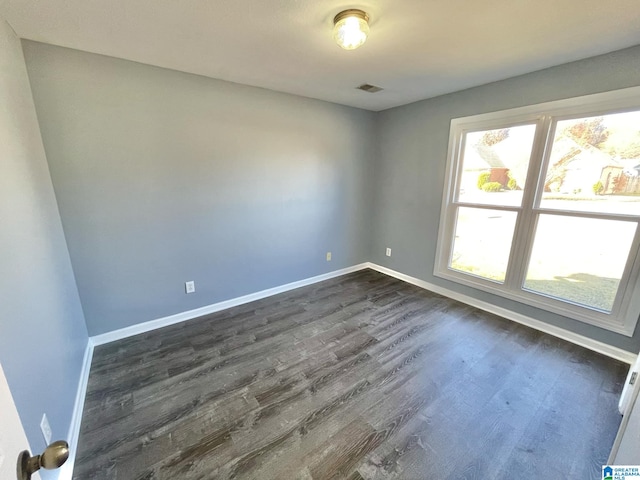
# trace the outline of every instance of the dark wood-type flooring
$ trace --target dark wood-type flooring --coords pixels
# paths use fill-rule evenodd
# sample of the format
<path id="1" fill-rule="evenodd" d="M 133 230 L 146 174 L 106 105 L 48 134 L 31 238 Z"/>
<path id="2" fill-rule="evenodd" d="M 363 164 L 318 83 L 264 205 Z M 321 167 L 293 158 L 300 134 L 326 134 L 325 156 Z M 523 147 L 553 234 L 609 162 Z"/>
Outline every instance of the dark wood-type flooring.
<path id="1" fill-rule="evenodd" d="M 333 479 L 599 479 L 620 422 L 616 406 L 628 366 L 580 347 L 369 270 L 365 270 L 96 348 L 87 392 L 74 479 Z"/>

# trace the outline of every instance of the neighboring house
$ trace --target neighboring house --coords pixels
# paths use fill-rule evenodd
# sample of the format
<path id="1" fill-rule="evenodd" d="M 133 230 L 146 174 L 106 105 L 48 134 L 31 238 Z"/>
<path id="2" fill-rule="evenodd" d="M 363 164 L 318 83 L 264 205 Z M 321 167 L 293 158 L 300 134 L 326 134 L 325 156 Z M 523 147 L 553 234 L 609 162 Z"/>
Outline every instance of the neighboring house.
<path id="1" fill-rule="evenodd" d="M 603 187 L 599 194 L 603 195 L 616 194 L 640 194 L 640 164 L 636 164 L 637 159 L 617 159 L 597 148 L 590 145 L 581 145 L 571 138 L 562 135 L 554 143 L 548 171 L 545 180 L 545 191 L 553 193 L 593 195 L 595 185 L 600 181 Z M 528 140 L 517 133 L 496 144 L 491 146 L 478 142 L 465 150 L 465 171 L 468 175 L 468 183 L 475 182 L 479 173 L 485 171 L 491 171 L 490 181 L 500 183 L 506 187 L 509 177 L 515 178 L 519 186 L 524 185 L 530 152 L 524 146 Z"/>
<path id="2" fill-rule="evenodd" d="M 554 142 L 550 162 L 550 166 L 545 182 L 545 191 L 563 194 L 575 194 L 594 195 L 594 186 L 599 182 L 603 183 L 599 194 L 627 193 L 626 189 L 619 191 L 626 179 L 618 180 L 622 177 L 626 177 L 622 163 L 601 150 L 590 145 L 581 145 L 568 137 L 560 137 Z"/>
<path id="3" fill-rule="evenodd" d="M 505 139 L 494 145 L 489 146 L 480 142 L 473 143 L 465 150 L 463 183 L 465 187 L 471 190 L 475 189 L 478 176 L 481 172 L 490 171 L 491 175 L 489 181 L 496 181 L 506 187 L 510 176 L 515 179 L 518 186 L 522 187 L 525 183 L 529 160 L 531 152 L 525 145 L 531 144 L 531 133 L 525 130 L 515 129 L 510 129 L 509 136 Z"/>
<path id="4" fill-rule="evenodd" d="M 603 186 L 603 190 L 599 194 L 604 195 L 618 194 L 619 195 L 632 194 L 640 194 L 640 171 L 637 167 L 626 168 L 622 166 L 608 166 L 604 168 L 601 173 L 600 181 Z"/>

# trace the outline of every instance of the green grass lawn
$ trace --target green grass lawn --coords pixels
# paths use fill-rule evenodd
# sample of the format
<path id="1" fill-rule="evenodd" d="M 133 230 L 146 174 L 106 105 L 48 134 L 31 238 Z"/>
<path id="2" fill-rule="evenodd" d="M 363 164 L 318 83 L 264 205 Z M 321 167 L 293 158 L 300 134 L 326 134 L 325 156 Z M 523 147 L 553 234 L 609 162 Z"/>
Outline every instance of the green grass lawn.
<path id="1" fill-rule="evenodd" d="M 527 289 L 580 304 L 589 306 L 606 311 L 610 311 L 614 301 L 620 280 L 581 273 L 577 273 L 566 277 L 556 277 L 552 280 L 526 280 L 524 286 Z"/>

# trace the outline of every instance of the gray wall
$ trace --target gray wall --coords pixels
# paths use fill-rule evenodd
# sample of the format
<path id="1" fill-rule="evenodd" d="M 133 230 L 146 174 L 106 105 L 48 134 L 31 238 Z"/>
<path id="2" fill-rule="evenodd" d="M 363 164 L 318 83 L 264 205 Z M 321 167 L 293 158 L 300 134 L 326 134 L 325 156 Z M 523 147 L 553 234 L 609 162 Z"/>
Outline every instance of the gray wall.
<path id="1" fill-rule="evenodd" d="M 640 85 L 640 46 L 560 66 L 382 112 L 376 118 L 376 136 L 379 140 L 376 169 L 377 175 L 372 236 L 373 240 L 371 261 L 432 283 L 508 308 L 512 310 L 595 339 L 635 352 L 640 349 L 640 335 L 637 328 L 633 338 L 623 336 L 450 282 L 433 276 L 434 263 L 447 153 L 450 121 L 455 118 L 599 92 Z M 387 246 L 392 248 L 393 257 L 385 257 L 384 250 Z"/>
<path id="2" fill-rule="evenodd" d="M 28 41 L 23 44 L 40 126 L 89 333 L 95 335 L 368 261 L 369 248 L 374 113 L 216 80 Z M 196 294 L 184 294 L 184 281 L 196 280 Z M 333 261 L 325 262 L 326 251 L 332 251 Z"/>
<path id="3" fill-rule="evenodd" d="M 53 181 L 90 334 L 95 335 L 370 260 L 374 262 L 628 350 L 640 349 L 640 335 L 629 338 L 436 278 L 433 269 L 450 119 L 458 117 L 631 86 L 640 85 L 639 46 L 374 114 L 345 107 L 32 42 L 24 42 L 25 55 Z M 196 280 L 197 294 L 183 294 L 185 280 Z M 384 257 L 384 247 L 393 247 L 393 258 Z M 333 262 L 324 261 L 326 251 L 333 251 Z"/>
<path id="4" fill-rule="evenodd" d="M 0 293 L 0 360 L 32 449 L 41 451 L 46 445 L 38 427 L 42 414 L 47 412 L 55 439 L 67 438 L 84 352 L 88 338 L 41 139 L 20 43 L 4 20 L 0 18 Z"/>

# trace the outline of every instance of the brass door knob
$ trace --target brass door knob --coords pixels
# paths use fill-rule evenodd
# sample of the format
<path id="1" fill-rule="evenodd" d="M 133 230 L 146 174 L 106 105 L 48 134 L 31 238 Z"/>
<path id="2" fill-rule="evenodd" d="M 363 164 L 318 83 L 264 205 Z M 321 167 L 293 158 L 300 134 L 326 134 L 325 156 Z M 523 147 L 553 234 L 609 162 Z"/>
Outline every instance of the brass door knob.
<path id="1" fill-rule="evenodd" d="M 30 480 L 32 474 L 41 468 L 48 469 L 57 469 L 65 463 L 69 455 L 69 446 L 67 442 L 60 440 L 50 444 L 41 455 L 32 456 L 28 449 L 20 453 L 17 464 L 17 480 Z"/>

